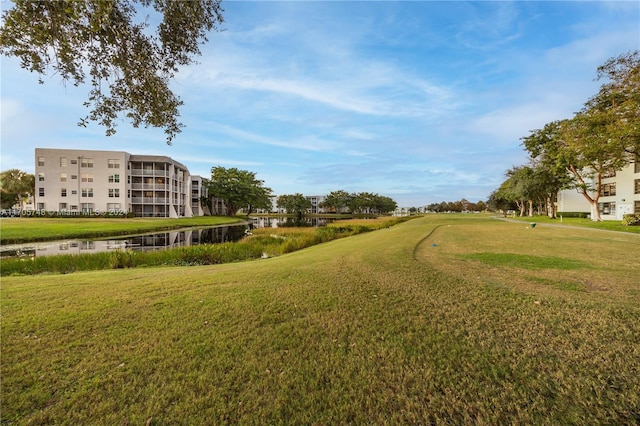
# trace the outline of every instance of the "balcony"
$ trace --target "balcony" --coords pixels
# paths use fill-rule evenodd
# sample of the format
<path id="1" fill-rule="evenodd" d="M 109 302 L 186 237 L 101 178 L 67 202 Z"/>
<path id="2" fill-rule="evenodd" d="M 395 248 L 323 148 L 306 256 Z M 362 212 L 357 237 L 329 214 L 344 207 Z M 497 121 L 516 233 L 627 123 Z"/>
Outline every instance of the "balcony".
<path id="1" fill-rule="evenodd" d="M 158 204 L 165 205 L 169 204 L 170 199 L 169 198 L 159 197 L 137 197 L 133 196 L 131 199 L 131 203 L 134 204 Z"/>
<path id="2" fill-rule="evenodd" d="M 169 177 L 169 172 L 164 170 L 153 170 L 143 169 L 133 168 L 129 171 L 132 176 L 141 176 L 162 177 Z"/>
<path id="3" fill-rule="evenodd" d="M 146 183 L 132 183 L 131 185 L 131 189 L 136 190 L 166 190 L 170 189 L 168 184 Z"/>

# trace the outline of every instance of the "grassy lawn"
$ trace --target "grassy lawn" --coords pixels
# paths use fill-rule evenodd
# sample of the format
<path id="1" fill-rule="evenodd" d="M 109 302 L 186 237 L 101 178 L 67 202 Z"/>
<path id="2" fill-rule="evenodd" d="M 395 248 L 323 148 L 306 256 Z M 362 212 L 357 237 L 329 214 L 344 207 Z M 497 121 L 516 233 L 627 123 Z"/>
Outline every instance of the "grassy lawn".
<path id="1" fill-rule="evenodd" d="M 201 217 L 171 219 L 157 218 L 10 218 L 4 218 L 0 220 L 0 242 L 4 244 L 74 238 L 94 238 L 112 235 L 141 233 L 193 226 L 213 226 L 221 224 L 227 224 L 241 221 L 241 218 L 213 216 L 203 216 Z"/>
<path id="2" fill-rule="evenodd" d="M 533 222 L 544 224 L 549 224 L 567 226 L 574 226 L 613 231 L 635 233 L 640 234 L 640 226 L 626 226 L 619 220 L 612 221 L 612 220 L 597 222 L 584 218 L 562 218 L 551 219 L 547 216 L 537 215 L 533 217 L 522 217 L 508 218 L 521 221 L 526 223 Z"/>
<path id="3" fill-rule="evenodd" d="M 474 215 L 433 215 L 365 234 L 337 240 L 270 259 L 211 266 L 132 269 L 3 278 L 1 290 L 2 326 L 1 400 L 3 424 L 547 424 L 637 424 L 640 420 L 640 271 L 636 265 L 640 236 L 575 228 L 530 227 Z"/>

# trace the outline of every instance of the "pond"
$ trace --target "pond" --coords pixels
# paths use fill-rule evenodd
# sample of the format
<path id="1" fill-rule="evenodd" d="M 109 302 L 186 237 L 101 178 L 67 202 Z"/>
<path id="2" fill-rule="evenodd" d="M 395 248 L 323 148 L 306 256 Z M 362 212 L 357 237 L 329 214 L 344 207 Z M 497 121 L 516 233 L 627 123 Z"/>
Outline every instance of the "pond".
<path id="1" fill-rule="evenodd" d="M 136 235 L 113 236 L 101 239 L 74 239 L 5 245 L 0 246 L 0 258 L 45 256 L 67 254 L 85 254 L 126 249 L 136 251 L 158 250 L 204 244 L 211 244 L 238 241 L 243 238 L 250 229 L 266 227 L 307 226 L 323 226 L 334 219 L 308 218 L 300 222 L 288 218 L 250 217 L 245 224 L 199 228 L 190 228 Z"/>

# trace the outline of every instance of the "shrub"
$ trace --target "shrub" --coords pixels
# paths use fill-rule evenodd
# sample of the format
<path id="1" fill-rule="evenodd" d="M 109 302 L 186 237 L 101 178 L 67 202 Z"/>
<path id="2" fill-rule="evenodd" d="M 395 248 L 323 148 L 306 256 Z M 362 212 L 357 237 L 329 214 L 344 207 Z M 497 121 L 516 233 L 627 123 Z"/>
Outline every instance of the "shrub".
<path id="1" fill-rule="evenodd" d="M 591 213 L 581 212 L 558 212 L 557 215 L 566 218 L 589 218 L 590 214 Z"/>
<path id="2" fill-rule="evenodd" d="M 110 254 L 110 261 L 112 269 L 116 269 L 127 268 L 135 266 L 133 259 L 133 253 L 129 250 L 116 250 Z"/>
<path id="3" fill-rule="evenodd" d="M 623 217 L 622 223 L 627 226 L 640 226 L 640 214 L 625 214 Z"/>

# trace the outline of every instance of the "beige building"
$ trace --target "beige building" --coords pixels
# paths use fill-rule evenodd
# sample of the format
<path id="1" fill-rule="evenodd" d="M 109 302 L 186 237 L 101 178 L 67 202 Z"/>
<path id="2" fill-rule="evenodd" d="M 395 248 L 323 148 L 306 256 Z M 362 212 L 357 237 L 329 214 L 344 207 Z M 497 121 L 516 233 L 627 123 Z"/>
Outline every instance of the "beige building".
<path id="1" fill-rule="evenodd" d="M 35 148 L 35 170 L 36 184 L 35 205 L 37 210 L 65 214 L 90 214 L 108 212 L 117 214 L 132 213 L 138 217 L 194 217 L 192 206 L 192 180 L 187 167 L 167 156 L 133 155 L 123 151 L 108 151 L 53 149 Z M 195 214 L 204 214 L 200 208 Z M 202 183 L 202 178 L 195 181 Z"/>
<path id="2" fill-rule="evenodd" d="M 621 220 L 625 214 L 640 214 L 640 161 L 636 160 L 623 169 L 602 179 L 602 192 L 599 199 L 598 206 L 602 220 Z M 558 193 L 557 209 L 559 215 L 563 212 L 582 212 L 594 215 L 591 205 L 587 202 L 583 195 L 574 190 L 565 190 Z"/>

